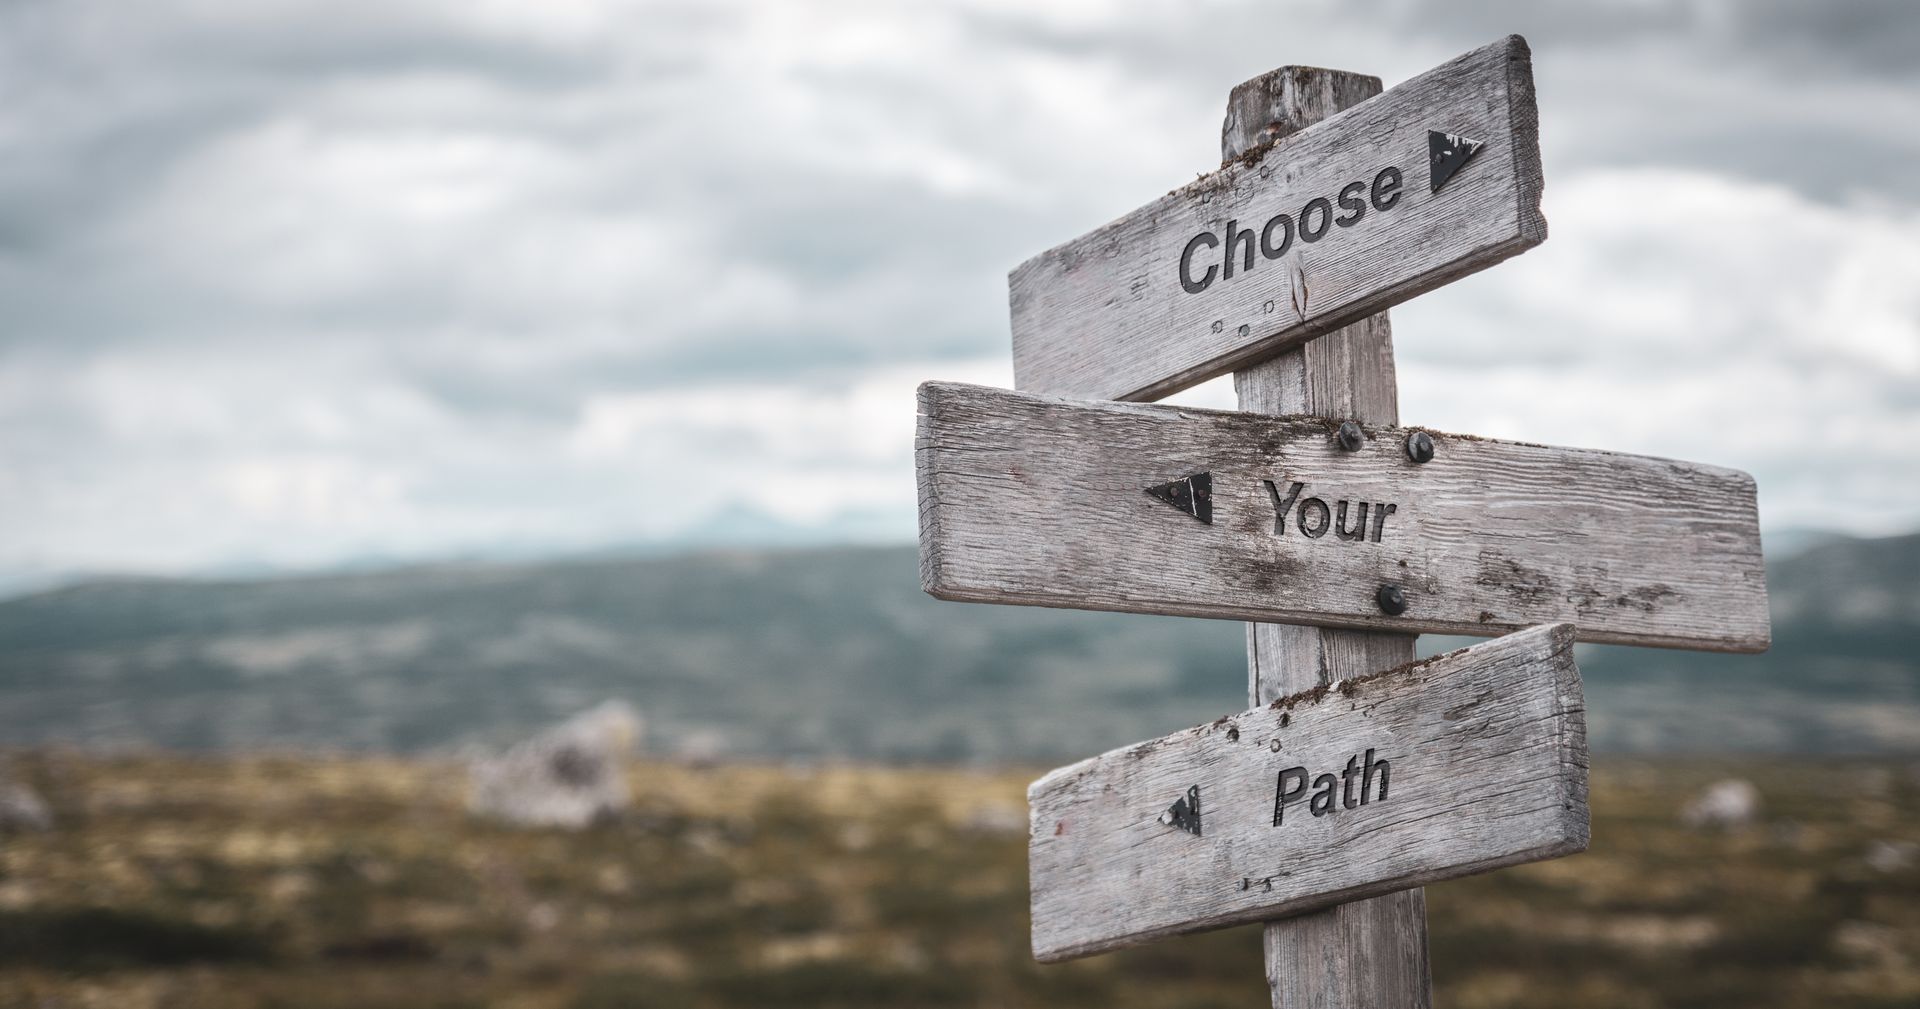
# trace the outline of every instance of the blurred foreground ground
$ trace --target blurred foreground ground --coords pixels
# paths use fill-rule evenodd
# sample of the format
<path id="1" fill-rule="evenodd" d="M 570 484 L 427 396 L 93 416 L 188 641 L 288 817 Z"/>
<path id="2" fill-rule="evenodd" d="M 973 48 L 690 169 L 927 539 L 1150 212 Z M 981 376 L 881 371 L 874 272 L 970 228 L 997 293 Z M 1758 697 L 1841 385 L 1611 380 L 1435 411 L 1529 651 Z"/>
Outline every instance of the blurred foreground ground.
<path id="1" fill-rule="evenodd" d="M 48 800 L 58 823 L 52 832 L 0 835 L 0 1007 L 509 1007 L 1020 1006 L 1185 1009 L 1267 1006 L 1257 929 L 1239 929 L 1056 966 L 1034 965 L 1027 952 L 1023 790 L 1031 773 L 634 765 L 635 807 L 617 821 L 574 834 L 479 823 L 464 812 L 465 771 L 451 764 L 373 760 L 109 758 L 35 752 L 15 755 L 13 773 Z M 1436 1000 L 1445 1007 L 1920 1006 L 1920 777 L 1905 763 L 1602 761 L 1593 785 L 1594 843 L 1589 854 L 1430 888 Z M 1753 780 L 1764 798 L 1758 823 L 1722 832 L 1683 828 L 1675 811 L 1705 784 L 1729 775 Z"/>

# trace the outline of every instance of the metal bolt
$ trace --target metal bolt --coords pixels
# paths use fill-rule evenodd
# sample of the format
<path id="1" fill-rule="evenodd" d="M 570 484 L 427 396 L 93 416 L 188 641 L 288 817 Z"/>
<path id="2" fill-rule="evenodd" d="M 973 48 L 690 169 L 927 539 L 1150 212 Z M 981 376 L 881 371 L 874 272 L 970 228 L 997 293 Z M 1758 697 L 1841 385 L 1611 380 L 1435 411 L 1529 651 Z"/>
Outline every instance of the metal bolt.
<path id="1" fill-rule="evenodd" d="M 1351 420 L 1341 421 L 1337 434 L 1337 440 L 1340 447 L 1344 450 L 1350 452 L 1359 450 L 1364 445 L 1364 435 L 1359 425 Z"/>
<path id="2" fill-rule="evenodd" d="M 1376 594 L 1376 601 L 1381 610 L 1388 615 L 1397 616 L 1406 612 L 1408 605 L 1405 594 L 1400 586 L 1391 584 L 1382 584 Z"/>
<path id="3" fill-rule="evenodd" d="M 1416 464 L 1423 464 L 1431 460 L 1434 455 L 1434 444 L 1430 435 L 1423 431 L 1413 431 L 1406 439 L 1405 450 L 1408 457 Z"/>

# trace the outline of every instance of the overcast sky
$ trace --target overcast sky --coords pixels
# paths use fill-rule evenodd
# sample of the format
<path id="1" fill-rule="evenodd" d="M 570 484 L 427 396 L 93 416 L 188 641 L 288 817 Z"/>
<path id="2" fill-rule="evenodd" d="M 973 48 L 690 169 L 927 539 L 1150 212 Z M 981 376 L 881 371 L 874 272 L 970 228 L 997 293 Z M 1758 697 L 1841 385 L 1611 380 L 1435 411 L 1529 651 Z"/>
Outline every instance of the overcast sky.
<path id="1" fill-rule="evenodd" d="M 1009 383 L 1005 271 L 1216 166 L 1225 93 L 1237 82 L 1289 61 L 1377 73 L 1391 84 L 1513 30 L 1532 41 L 1541 110 L 1550 240 L 1524 256 L 1394 310 L 1403 420 L 1444 429 L 1671 456 L 1744 468 L 1759 479 L 1764 524 L 1892 533 L 1920 526 L 1920 12 L 1910 3 L 1195 3 L 872 3 L 415 0 L 11 0 L 0 16 L 0 581 L 15 584 L 101 571 L 185 572 L 595 549 L 612 544 L 785 537 L 911 539 L 913 386 L 928 377 Z M 1230 406 L 1217 384 L 1186 399 Z"/>

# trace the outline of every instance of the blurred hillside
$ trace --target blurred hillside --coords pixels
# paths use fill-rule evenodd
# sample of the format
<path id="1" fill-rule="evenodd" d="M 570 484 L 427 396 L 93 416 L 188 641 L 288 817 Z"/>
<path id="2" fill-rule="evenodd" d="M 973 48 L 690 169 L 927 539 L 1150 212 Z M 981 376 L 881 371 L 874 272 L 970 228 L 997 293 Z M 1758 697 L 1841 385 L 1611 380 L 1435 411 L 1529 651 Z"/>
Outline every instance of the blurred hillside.
<path id="1" fill-rule="evenodd" d="M 160 746 L 198 751 L 242 748 L 424 750 L 503 741 L 607 698 L 626 698 L 647 713 L 653 750 L 731 756 L 986 762 L 1067 760 L 1163 733 L 1244 707 L 1243 631 L 1238 623 L 940 603 L 919 592 L 914 550 L 904 547 L 785 552 L 707 553 L 666 558 L 430 568 L 256 581 L 119 581 L 88 584 L 0 603 L 0 745 Z M 1608 648 L 1584 649 L 1594 748 L 1613 751 L 1920 752 L 1920 536 L 1867 540 L 1819 537 L 1771 566 L 1776 644 L 1762 657 Z M 1429 637 L 1427 652 L 1461 642 Z"/>

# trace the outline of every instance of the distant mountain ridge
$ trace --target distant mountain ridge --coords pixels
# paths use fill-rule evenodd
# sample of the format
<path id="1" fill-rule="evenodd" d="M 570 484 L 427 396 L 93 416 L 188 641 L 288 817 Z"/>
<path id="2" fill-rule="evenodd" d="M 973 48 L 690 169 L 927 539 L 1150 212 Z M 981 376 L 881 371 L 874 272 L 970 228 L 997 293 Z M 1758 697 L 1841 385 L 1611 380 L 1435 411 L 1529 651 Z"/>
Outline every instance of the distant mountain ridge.
<path id="1" fill-rule="evenodd" d="M 1240 623 L 935 602 L 921 594 L 911 546 L 784 551 L 717 551 L 666 557 L 515 564 L 460 564 L 253 581 L 120 580 L 87 584 L 0 602 L 0 745 L 155 746 L 199 750 L 247 748 L 423 751 L 501 742 L 609 698 L 628 699 L 648 716 L 651 747 L 761 757 L 980 762 L 1072 759 L 1207 720 L 1244 706 L 1244 636 Z M 1920 535 L 1875 539 L 1807 537 L 1807 549 L 1770 564 L 1775 647 L 1763 656 L 1739 656 L 1583 646 L 1593 744 L 1604 751 L 1920 752 Z M 1426 653 L 1457 645 L 1458 639 L 1422 638 Z"/>

